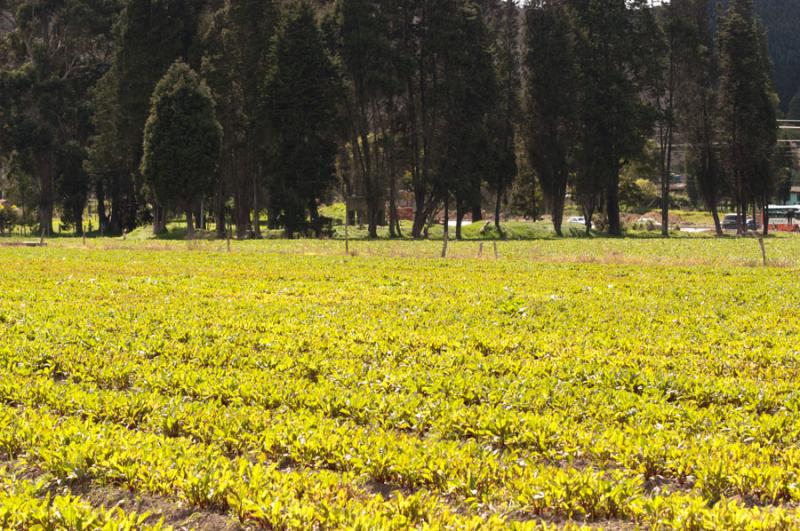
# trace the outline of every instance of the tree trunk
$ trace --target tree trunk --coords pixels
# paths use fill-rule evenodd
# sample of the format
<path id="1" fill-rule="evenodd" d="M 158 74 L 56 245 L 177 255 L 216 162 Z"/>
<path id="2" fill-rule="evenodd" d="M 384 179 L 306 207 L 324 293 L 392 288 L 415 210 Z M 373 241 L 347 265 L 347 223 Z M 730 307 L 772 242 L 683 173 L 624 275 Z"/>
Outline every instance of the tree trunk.
<path id="1" fill-rule="evenodd" d="M 111 188 L 111 214 L 107 228 L 107 234 L 116 235 L 120 234 L 122 229 L 122 217 L 124 208 L 122 204 L 121 191 L 121 177 L 116 175 L 112 177 Z"/>
<path id="2" fill-rule="evenodd" d="M 103 233 L 108 223 L 108 220 L 106 212 L 105 197 L 105 191 L 102 182 L 98 181 L 96 185 L 96 191 L 95 191 L 97 203 L 98 222 L 99 224 L 98 230 Z"/>
<path id="3" fill-rule="evenodd" d="M 718 210 L 716 203 L 710 204 L 710 208 L 714 222 L 716 235 L 719 237 L 723 236 L 724 234 L 721 223 Z"/>
<path id="4" fill-rule="evenodd" d="M 83 219 L 83 215 L 82 213 L 83 212 L 79 213 L 76 220 L 75 231 L 75 235 L 77 236 L 81 236 L 84 234 Z"/>
<path id="5" fill-rule="evenodd" d="M 498 187 L 496 195 L 495 207 L 494 218 L 495 227 L 498 233 L 502 234 L 501 222 L 500 218 L 501 214 L 502 192 L 503 194 L 502 188 Z"/>
<path id="6" fill-rule="evenodd" d="M 607 190 L 606 201 L 607 199 L 607 212 L 609 224 L 608 231 L 611 236 L 621 236 L 622 233 L 621 228 L 619 204 L 618 173 L 617 175 L 612 177 L 612 181 Z"/>
<path id="7" fill-rule="evenodd" d="M 252 225 L 254 238 L 261 239 L 262 235 L 260 221 L 260 211 L 261 211 L 259 199 L 259 178 L 261 171 L 261 165 L 259 164 L 258 171 L 254 172 L 253 181 L 253 223 Z"/>
<path id="8" fill-rule="evenodd" d="M 443 232 L 446 238 L 449 234 L 449 197 L 445 197 L 444 204 Z"/>
<path id="9" fill-rule="evenodd" d="M 54 209 L 54 177 L 53 175 L 54 169 L 52 152 L 48 152 L 40 156 L 39 161 L 40 196 L 39 201 L 39 217 L 40 231 L 46 237 L 53 235 L 53 226 L 52 221 Z"/>
<path id="10" fill-rule="evenodd" d="M 564 194 L 559 191 L 554 196 L 552 199 L 552 220 L 555 232 L 559 237 L 563 236 L 562 228 L 563 220 L 564 200 L 565 202 Z"/>
<path id="11" fill-rule="evenodd" d="M 669 181 L 668 172 L 665 172 L 662 176 L 662 187 L 661 210 L 662 236 L 669 236 Z"/>
<path id="12" fill-rule="evenodd" d="M 465 213 L 464 208 L 461 202 L 457 200 L 456 211 L 456 217 L 457 215 L 456 224 L 456 240 L 462 240 L 462 221 Z"/>
<path id="13" fill-rule="evenodd" d="M 588 237 L 591 233 L 592 225 L 592 220 L 595 208 L 594 203 L 596 202 L 592 199 L 591 204 L 588 200 L 583 202 L 582 207 L 584 215 L 585 224 L 586 230 L 586 234 Z"/>
<path id="14" fill-rule="evenodd" d="M 214 207 L 215 211 L 214 215 L 216 223 L 216 228 L 215 232 L 217 238 L 222 239 L 227 238 L 225 207 L 226 198 L 225 195 L 223 182 L 220 180 L 215 197 L 215 203 Z"/>
<path id="15" fill-rule="evenodd" d="M 206 230 L 206 220 L 205 201 L 202 199 L 198 202 L 196 220 L 196 225 L 199 230 Z"/>
<path id="16" fill-rule="evenodd" d="M 420 238 L 422 236 L 422 232 L 425 226 L 427 215 L 425 203 L 425 194 L 415 190 L 415 209 L 412 230 L 412 237 L 416 239 Z"/>
<path id="17" fill-rule="evenodd" d="M 164 209 L 156 203 L 154 204 L 153 219 L 153 234 L 157 236 L 165 232 L 166 228 L 165 218 L 166 218 Z"/>
<path id="18" fill-rule="evenodd" d="M 482 206 L 480 203 L 480 199 L 478 202 L 472 206 L 472 223 L 478 222 L 483 220 L 483 215 Z"/>
<path id="19" fill-rule="evenodd" d="M 322 234 L 321 231 L 321 226 L 319 221 L 319 217 L 318 208 L 315 202 L 313 200 L 308 206 L 310 221 L 312 226 L 315 233 L 315 237 L 320 238 Z"/>
<path id="20" fill-rule="evenodd" d="M 675 49 L 677 36 L 671 21 L 669 32 L 668 74 L 667 87 L 668 94 L 667 101 L 665 133 L 662 137 L 662 143 L 665 139 L 666 146 L 662 146 L 662 195 L 661 199 L 662 217 L 662 236 L 669 237 L 669 218 L 670 186 L 674 135 L 673 130 L 673 119 L 676 77 Z M 674 4 L 670 3 L 668 7 L 670 16 L 674 18 Z"/>
<path id="21" fill-rule="evenodd" d="M 194 237 L 194 233 L 193 214 L 191 208 L 187 208 L 186 211 L 187 233 L 187 239 L 192 240 Z"/>
<path id="22" fill-rule="evenodd" d="M 367 197 L 367 207 L 368 229 L 368 238 L 377 240 L 378 236 L 377 230 L 380 212 L 380 210 L 373 193 L 373 197 Z"/>
<path id="23" fill-rule="evenodd" d="M 240 239 L 245 239 L 250 231 L 250 213 L 249 202 L 241 189 L 239 189 L 235 195 L 234 200 L 235 221 L 237 238 Z"/>
<path id="24" fill-rule="evenodd" d="M 392 239 L 399 237 L 399 224 L 396 200 L 396 180 L 393 171 L 390 177 L 389 204 L 389 237 Z"/>

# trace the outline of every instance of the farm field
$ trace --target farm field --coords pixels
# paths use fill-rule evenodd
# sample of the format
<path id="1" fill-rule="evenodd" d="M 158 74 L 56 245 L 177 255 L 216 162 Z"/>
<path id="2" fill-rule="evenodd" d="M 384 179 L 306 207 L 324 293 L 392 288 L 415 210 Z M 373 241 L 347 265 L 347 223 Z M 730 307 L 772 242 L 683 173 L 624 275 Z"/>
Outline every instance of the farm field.
<path id="1" fill-rule="evenodd" d="M 489 241 L 478 258 L 479 242 L 451 243 L 449 259 L 438 259 L 442 242 L 353 242 L 348 256 L 341 241 L 272 241 L 223 243 L 102 240 L 58 240 L 43 248 L 0 248 L 0 528 L 134 529 L 499 528 L 796 529 L 800 524 L 800 237 L 767 239 L 768 268 L 761 265 L 761 252 L 755 239 L 574 239 L 498 243 L 498 260 Z"/>

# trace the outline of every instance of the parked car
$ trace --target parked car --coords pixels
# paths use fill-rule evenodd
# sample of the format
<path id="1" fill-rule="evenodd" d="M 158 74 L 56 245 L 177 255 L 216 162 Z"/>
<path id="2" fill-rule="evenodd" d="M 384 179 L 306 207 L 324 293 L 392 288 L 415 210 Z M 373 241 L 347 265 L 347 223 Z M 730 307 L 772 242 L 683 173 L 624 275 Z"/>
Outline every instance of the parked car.
<path id="1" fill-rule="evenodd" d="M 726 230 L 736 230 L 738 227 L 738 218 L 737 214 L 726 214 L 722 221 L 722 228 Z M 757 225 L 755 219 L 749 218 L 746 222 L 746 228 L 753 231 L 757 230 Z"/>
<path id="2" fill-rule="evenodd" d="M 573 216 L 569 218 L 568 217 L 567 223 L 585 225 L 586 221 L 584 216 Z"/>

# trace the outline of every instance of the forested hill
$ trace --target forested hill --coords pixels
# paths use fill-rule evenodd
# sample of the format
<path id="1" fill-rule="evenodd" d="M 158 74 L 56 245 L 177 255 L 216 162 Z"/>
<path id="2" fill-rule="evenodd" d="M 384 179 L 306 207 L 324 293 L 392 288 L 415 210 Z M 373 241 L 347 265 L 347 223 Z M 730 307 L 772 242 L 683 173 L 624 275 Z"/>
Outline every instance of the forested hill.
<path id="1" fill-rule="evenodd" d="M 770 41 L 770 53 L 774 63 L 776 88 L 780 94 L 782 107 L 786 109 L 791 99 L 800 89 L 800 0 L 756 0 L 756 6 L 758 11 L 769 31 Z"/>
<path id="2" fill-rule="evenodd" d="M 780 96 L 782 109 L 786 110 L 792 97 L 800 91 L 800 0 L 753 0 L 757 11 L 769 32 L 769 51 L 774 64 L 775 86 Z M 710 0 L 713 7 L 717 0 Z M 727 0 L 723 0 L 723 4 L 727 6 Z"/>

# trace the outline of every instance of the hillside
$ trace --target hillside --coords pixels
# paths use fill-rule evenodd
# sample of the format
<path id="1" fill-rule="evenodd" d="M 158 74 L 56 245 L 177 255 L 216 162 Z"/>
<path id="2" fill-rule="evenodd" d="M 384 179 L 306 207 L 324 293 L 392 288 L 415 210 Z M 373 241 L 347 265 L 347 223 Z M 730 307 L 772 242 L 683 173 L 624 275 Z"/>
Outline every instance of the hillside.
<path id="1" fill-rule="evenodd" d="M 800 21 L 800 2 L 796 0 L 753 0 L 757 11 L 768 30 L 769 36 L 769 50 L 774 66 L 775 87 L 780 97 L 782 110 L 787 110 L 790 101 L 800 88 L 800 31 L 798 31 L 798 21 Z M 712 8 L 718 0 L 710 0 Z M 723 5 L 727 5 L 727 0 L 723 0 Z"/>

